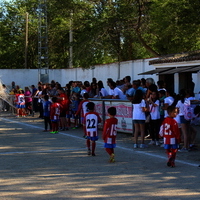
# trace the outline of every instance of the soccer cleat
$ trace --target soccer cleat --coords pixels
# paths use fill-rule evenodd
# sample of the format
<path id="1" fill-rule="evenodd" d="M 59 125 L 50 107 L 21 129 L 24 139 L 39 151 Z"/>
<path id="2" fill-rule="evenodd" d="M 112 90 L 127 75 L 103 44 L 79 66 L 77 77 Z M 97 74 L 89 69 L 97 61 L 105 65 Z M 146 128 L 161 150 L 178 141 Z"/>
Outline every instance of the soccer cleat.
<path id="1" fill-rule="evenodd" d="M 149 145 L 155 145 L 155 141 L 151 140 L 149 143 Z"/>
<path id="2" fill-rule="evenodd" d="M 174 162 L 172 158 L 171 156 L 168 160 L 167 165 L 169 167 L 173 167 L 174 165 L 175 167 Z"/>
<path id="3" fill-rule="evenodd" d="M 133 147 L 134 149 L 138 148 L 138 144 L 134 144 Z"/>
<path id="4" fill-rule="evenodd" d="M 49 133 L 54 134 L 56 133 L 56 131 L 52 131 Z"/>
<path id="5" fill-rule="evenodd" d="M 91 155 L 91 150 L 88 150 L 88 155 Z"/>
<path id="6" fill-rule="evenodd" d="M 148 146 L 144 144 L 140 144 L 140 148 L 143 149 L 147 147 L 148 147 Z"/>
<path id="7" fill-rule="evenodd" d="M 160 146 L 160 142 L 158 141 L 156 141 L 156 146 Z"/>
<path id="8" fill-rule="evenodd" d="M 180 152 L 188 152 L 188 149 L 184 148 L 177 150 Z"/>
<path id="9" fill-rule="evenodd" d="M 94 153 L 92 153 L 92 156 L 96 156 L 96 154 Z"/>
<path id="10" fill-rule="evenodd" d="M 115 161 L 115 155 L 112 153 L 109 160 L 110 163 L 114 163 Z"/>
<path id="11" fill-rule="evenodd" d="M 174 161 L 171 161 L 171 166 L 172 168 L 176 166 L 175 165 Z"/>

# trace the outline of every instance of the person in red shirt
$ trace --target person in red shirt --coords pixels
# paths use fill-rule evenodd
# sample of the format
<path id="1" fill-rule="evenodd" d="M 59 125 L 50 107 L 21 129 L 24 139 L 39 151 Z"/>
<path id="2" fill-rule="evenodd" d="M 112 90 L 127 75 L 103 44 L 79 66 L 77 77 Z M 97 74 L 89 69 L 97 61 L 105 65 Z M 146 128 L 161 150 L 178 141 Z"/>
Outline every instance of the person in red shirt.
<path id="1" fill-rule="evenodd" d="M 56 91 L 58 91 L 58 97 L 57 95 L 58 103 L 60 103 L 61 107 L 60 120 L 60 129 L 61 131 L 68 130 L 68 126 L 69 128 L 67 121 L 66 116 L 68 109 L 69 111 L 69 106 L 70 102 L 68 96 L 67 96 L 62 88 L 60 88 Z"/>
<path id="2" fill-rule="evenodd" d="M 106 120 L 104 125 L 103 132 L 104 147 L 106 151 L 110 156 L 109 162 L 115 162 L 114 148 L 116 147 L 116 142 L 117 128 L 118 120 L 119 119 L 115 118 L 116 113 L 116 109 L 115 107 L 112 107 L 108 108 L 108 115 L 110 118 Z"/>
<path id="3" fill-rule="evenodd" d="M 178 124 L 174 118 L 177 116 L 178 112 L 177 108 L 176 108 L 173 106 L 169 106 L 167 109 L 168 117 L 165 118 L 160 128 L 160 133 L 159 131 L 160 136 L 164 138 L 164 149 L 166 149 L 166 152 L 168 156 L 167 166 L 171 167 L 175 167 L 175 163 L 176 153 L 177 152 L 180 141 L 180 132 L 178 126 Z"/>
<path id="4" fill-rule="evenodd" d="M 57 97 L 53 97 L 52 99 L 52 103 L 50 109 L 50 117 L 52 124 L 52 132 L 49 133 L 55 134 L 58 133 L 58 127 L 60 119 L 60 116 L 61 106 L 58 102 L 57 104 Z"/>
<path id="5" fill-rule="evenodd" d="M 86 124 L 86 139 L 87 139 L 86 143 L 88 150 L 88 155 L 91 155 L 91 150 L 90 145 L 91 147 L 90 140 L 92 143 L 92 156 L 95 156 L 96 141 L 98 140 L 98 123 L 102 122 L 101 121 L 101 119 L 98 113 L 94 111 L 95 107 L 95 104 L 92 102 L 88 102 L 86 106 L 89 112 L 85 114 L 84 121 L 85 126 Z"/>

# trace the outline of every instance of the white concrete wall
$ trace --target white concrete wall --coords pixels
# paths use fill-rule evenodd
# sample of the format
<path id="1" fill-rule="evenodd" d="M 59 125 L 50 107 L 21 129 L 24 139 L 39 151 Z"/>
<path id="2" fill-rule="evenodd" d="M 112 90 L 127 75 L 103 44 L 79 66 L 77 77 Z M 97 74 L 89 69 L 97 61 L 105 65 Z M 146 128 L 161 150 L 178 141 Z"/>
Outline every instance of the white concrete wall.
<path id="1" fill-rule="evenodd" d="M 18 85 L 23 88 L 26 86 L 29 86 L 33 84 L 37 84 L 38 80 L 38 70 L 36 69 L 0 69 L 0 78 L 3 84 L 4 83 L 6 85 L 11 87 L 11 82 L 14 81 L 15 81 L 16 85 Z"/>
<path id="2" fill-rule="evenodd" d="M 48 70 L 49 76 L 49 82 L 52 80 L 58 81 L 64 87 L 69 81 L 74 80 L 83 81 L 87 81 L 91 82 L 94 76 L 97 80 L 102 80 L 106 88 L 106 84 L 107 78 L 111 78 L 115 81 L 119 79 L 123 79 L 125 76 L 130 75 L 133 80 L 144 78 L 152 77 L 157 81 L 158 76 L 154 75 L 137 75 L 140 73 L 154 69 L 154 67 L 148 64 L 150 59 L 141 59 L 143 60 L 126 61 L 120 63 L 120 70 L 119 67 L 119 63 L 114 63 L 94 66 L 88 69 L 77 68 L 69 69 L 52 69 Z M 31 69 L 0 69 L 0 78 L 5 85 L 10 86 L 12 81 L 15 81 L 16 85 L 18 85 L 22 88 L 32 85 L 32 84 L 37 85 L 39 78 L 39 73 L 46 74 L 45 70 Z"/>

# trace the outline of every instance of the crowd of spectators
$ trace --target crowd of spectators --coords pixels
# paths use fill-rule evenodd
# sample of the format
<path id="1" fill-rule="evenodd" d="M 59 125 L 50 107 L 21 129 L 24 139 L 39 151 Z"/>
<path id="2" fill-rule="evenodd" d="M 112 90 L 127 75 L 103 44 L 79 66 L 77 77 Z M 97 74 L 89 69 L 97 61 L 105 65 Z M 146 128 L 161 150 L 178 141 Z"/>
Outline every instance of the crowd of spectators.
<path id="1" fill-rule="evenodd" d="M 183 89 L 179 94 L 175 95 L 171 89 L 167 88 L 164 81 L 160 80 L 156 83 L 152 78 L 133 80 L 132 81 L 130 76 L 126 76 L 121 80 L 114 81 L 111 77 L 107 79 L 108 90 L 104 87 L 104 83 L 100 80 L 98 82 L 96 78 L 92 78 L 91 82 L 87 81 L 70 81 L 63 87 L 60 83 L 53 80 L 49 83 L 38 82 L 37 86 L 33 85 L 24 87 L 24 90 L 13 82 L 12 83 L 12 87 L 9 94 L 14 96 L 19 93 L 24 94 L 26 115 L 33 115 L 36 111 L 40 113 L 39 117 L 44 119 L 43 106 L 44 98 L 47 94 L 49 98 L 57 97 L 58 101 L 62 106 L 62 111 L 60 115 L 61 127 L 62 130 L 67 130 L 70 125 L 70 117 L 72 113 L 77 113 L 78 105 L 81 101 L 80 99 L 87 93 L 88 98 L 115 99 L 128 100 L 132 102 L 133 108 L 133 118 L 135 141 L 134 148 L 145 148 L 144 139 L 148 132 L 152 140 L 149 144 L 160 146 L 159 135 L 159 129 L 162 122 L 168 115 L 167 112 L 167 108 L 172 105 L 179 109 L 179 114 L 176 120 L 180 125 L 180 129 L 182 129 L 183 142 L 184 142 L 182 150 L 183 152 L 187 152 L 194 144 L 195 140 L 195 131 L 190 124 L 191 120 L 183 120 L 184 115 L 183 108 L 185 101 L 191 101 L 195 100 L 193 91 Z M 141 143 L 139 147 L 138 143 L 138 135 L 141 134 Z M 150 121 L 146 124 L 147 116 L 150 116 Z M 76 122 L 76 127 L 78 126 Z"/>

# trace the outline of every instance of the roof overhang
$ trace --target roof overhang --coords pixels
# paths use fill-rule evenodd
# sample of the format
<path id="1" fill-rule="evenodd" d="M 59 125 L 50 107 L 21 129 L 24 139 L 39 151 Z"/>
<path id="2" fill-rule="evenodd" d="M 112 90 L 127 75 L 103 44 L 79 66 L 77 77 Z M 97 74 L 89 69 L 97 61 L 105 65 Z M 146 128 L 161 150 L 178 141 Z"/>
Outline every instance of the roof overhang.
<path id="1" fill-rule="evenodd" d="M 180 67 L 164 67 L 156 68 L 153 70 L 148 71 L 138 74 L 139 75 L 149 75 L 156 74 L 160 75 L 165 74 L 183 73 L 185 72 L 196 73 L 200 71 L 200 65 L 196 66 L 190 66 L 182 67 L 184 66 Z"/>

